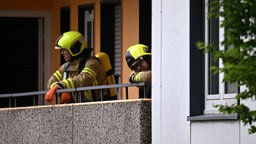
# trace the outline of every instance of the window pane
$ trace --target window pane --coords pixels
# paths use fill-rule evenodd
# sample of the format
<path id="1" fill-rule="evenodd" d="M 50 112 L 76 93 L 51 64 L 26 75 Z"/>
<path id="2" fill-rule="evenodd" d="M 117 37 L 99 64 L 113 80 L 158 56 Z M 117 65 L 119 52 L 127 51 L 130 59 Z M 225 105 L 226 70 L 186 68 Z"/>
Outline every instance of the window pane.
<path id="1" fill-rule="evenodd" d="M 225 94 L 238 93 L 239 89 L 235 84 L 232 84 L 228 82 L 225 82 Z M 228 50 L 230 48 L 226 46 L 225 45 L 225 50 Z"/>
<path id="2" fill-rule="evenodd" d="M 234 84 L 226 83 L 225 84 L 225 94 L 236 93 L 240 92 L 239 91 L 239 90 Z"/>
<path id="3" fill-rule="evenodd" d="M 208 77 L 209 81 L 208 86 L 209 84 L 208 90 L 209 94 L 219 94 L 219 74 L 213 74 L 213 71 L 210 70 L 210 67 L 215 66 L 219 67 L 219 61 L 215 61 L 213 60 L 213 56 L 211 53 L 208 58 L 208 66 L 209 72 Z M 220 19 L 212 17 L 214 18 L 209 19 L 209 38 L 209 43 L 214 44 L 217 46 L 219 45 L 219 20 Z"/>
<path id="4" fill-rule="evenodd" d="M 208 79 L 209 79 L 208 83 L 209 87 L 208 87 L 209 89 L 208 90 L 209 94 L 218 94 L 219 92 L 219 74 L 213 74 L 213 71 L 211 70 L 210 69 L 211 66 L 217 66 L 217 67 L 219 66 L 218 61 L 216 62 L 213 61 L 213 56 L 211 53 L 209 56 L 209 68 L 208 66 L 209 72 Z"/>

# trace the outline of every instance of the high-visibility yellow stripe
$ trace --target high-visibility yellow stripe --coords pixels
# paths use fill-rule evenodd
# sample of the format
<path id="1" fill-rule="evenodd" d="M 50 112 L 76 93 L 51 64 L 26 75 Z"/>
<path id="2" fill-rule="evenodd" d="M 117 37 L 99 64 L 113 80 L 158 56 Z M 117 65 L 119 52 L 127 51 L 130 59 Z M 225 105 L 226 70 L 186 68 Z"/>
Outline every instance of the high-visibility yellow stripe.
<path id="1" fill-rule="evenodd" d="M 52 87 L 53 86 L 59 82 L 53 82 L 50 86 L 51 89 Z"/>
<path id="2" fill-rule="evenodd" d="M 96 76 L 95 70 L 94 72 L 92 69 L 88 68 L 84 68 L 82 72 L 88 72 L 93 75 Z"/>
<path id="3" fill-rule="evenodd" d="M 142 81 L 141 80 L 141 76 L 142 72 L 139 72 L 135 77 L 135 81 L 138 82 Z"/>
<path id="4" fill-rule="evenodd" d="M 96 75 L 95 71 L 91 70 L 93 69 L 88 68 L 84 68 L 82 71 L 82 72 L 90 74 L 93 78 L 94 80 L 93 85 L 95 85 L 93 86 L 98 85 L 97 78 L 96 80 Z M 84 95 L 86 100 L 89 101 L 93 101 L 92 92 L 89 90 L 85 91 L 84 90 Z"/>
<path id="5" fill-rule="evenodd" d="M 67 85 L 67 88 L 74 88 L 74 84 L 71 78 L 69 78 L 67 79 L 62 81 Z"/>
<path id="6" fill-rule="evenodd" d="M 69 87 L 70 89 L 70 85 L 69 82 L 67 80 L 63 80 L 63 81 L 68 89 Z"/>
<path id="7" fill-rule="evenodd" d="M 85 90 L 84 92 L 84 96 L 87 101 L 93 101 L 92 94 L 93 93 L 89 90 Z"/>
<path id="8" fill-rule="evenodd" d="M 62 75 L 59 71 L 58 69 L 54 74 L 53 74 L 55 78 L 59 81 L 63 80 L 62 79 Z"/>
<path id="9" fill-rule="evenodd" d="M 88 68 L 84 68 L 82 71 L 82 72 L 87 73 L 89 73 L 94 79 L 94 84 L 93 82 L 94 87 L 96 85 L 98 85 L 97 78 L 96 80 L 96 75 L 95 71 L 91 70 L 93 69 Z"/>

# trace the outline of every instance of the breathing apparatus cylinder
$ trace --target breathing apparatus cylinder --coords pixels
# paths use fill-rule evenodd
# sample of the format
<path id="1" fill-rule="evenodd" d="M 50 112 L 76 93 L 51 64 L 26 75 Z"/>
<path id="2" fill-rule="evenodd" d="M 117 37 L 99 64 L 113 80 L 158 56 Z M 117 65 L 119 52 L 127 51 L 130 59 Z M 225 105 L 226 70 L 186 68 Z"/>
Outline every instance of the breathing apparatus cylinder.
<path id="1" fill-rule="evenodd" d="M 95 57 L 97 57 L 102 65 L 105 71 L 107 76 L 106 81 L 108 85 L 115 84 L 116 84 L 116 82 L 114 77 L 114 73 L 110 62 L 108 54 L 103 52 L 101 52 L 95 55 Z M 118 92 L 117 88 L 111 88 L 107 89 L 108 91 L 108 95 L 111 97 L 117 97 L 118 93 Z"/>

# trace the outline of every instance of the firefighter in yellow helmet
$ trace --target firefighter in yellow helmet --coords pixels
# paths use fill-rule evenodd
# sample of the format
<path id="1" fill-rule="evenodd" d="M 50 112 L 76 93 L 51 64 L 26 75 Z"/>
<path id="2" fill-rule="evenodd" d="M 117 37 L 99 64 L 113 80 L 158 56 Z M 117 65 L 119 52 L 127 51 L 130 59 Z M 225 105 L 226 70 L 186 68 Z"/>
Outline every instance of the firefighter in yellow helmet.
<path id="1" fill-rule="evenodd" d="M 52 103 L 57 90 L 58 89 L 74 88 L 88 86 L 92 86 L 101 85 L 105 84 L 106 74 L 101 64 L 96 58 L 91 56 L 92 48 L 87 48 L 87 44 L 82 34 L 76 31 L 68 31 L 59 36 L 56 42 L 55 49 L 59 49 L 61 52 L 61 54 L 66 62 L 62 65 L 60 67 L 50 78 L 47 85 L 48 91 L 45 96 L 45 100 L 50 103 Z M 79 97 L 81 96 L 82 100 L 86 102 L 87 101 L 96 101 L 100 100 L 100 90 L 94 90 L 92 91 L 83 91 L 78 93 Z M 69 103 L 73 102 L 76 98 L 74 93 L 65 92 L 60 95 L 60 103 Z"/>
<path id="2" fill-rule="evenodd" d="M 143 44 L 136 44 L 131 46 L 127 49 L 126 56 L 126 61 L 128 66 L 133 72 L 130 74 L 129 79 L 130 82 L 133 83 L 145 82 L 147 86 L 147 97 L 151 98 L 151 49 L 147 46 Z"/>

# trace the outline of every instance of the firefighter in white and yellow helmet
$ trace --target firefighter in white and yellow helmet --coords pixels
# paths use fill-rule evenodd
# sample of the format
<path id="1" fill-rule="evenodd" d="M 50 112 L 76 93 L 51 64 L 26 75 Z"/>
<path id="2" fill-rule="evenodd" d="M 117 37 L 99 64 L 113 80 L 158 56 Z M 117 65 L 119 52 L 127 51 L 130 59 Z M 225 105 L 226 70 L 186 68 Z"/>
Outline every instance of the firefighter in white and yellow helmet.
<path id="1" fill-rule="evenodd" d="M 126 61 L 128 66 L 133 72 L 130 74 L 129 79 L 130 82 L 133 83 L 145 82 L 146 83 L 148 88 L 147 93 L 147 97 L 151 97 L 151 49 L 147 46 L 143 44 L 136 44 L 131 46 L 127 49 L 126 56 Z"/>
<path id="2" fill-rule="evenodd" d="M 66 62 L 62 65 L 60 67 L 50 78 L 47 85 L 48 91 L 45 96 L 45 100 L 50 103 L 52 103 L 57 90 L 58 89 L 74 88 L 88 86 L 92 86 L 101 85 L 105 84 L 106 74 L 101 64 L 96 58 L 91 56 L 91 49 L 87 48 L 87 44 L 82 34 L 76 31 L 68 31 L 59 36 L 56 42 L 55 49 L 61 50 L 61 54 Z M 100 100 L 100 90 L 95 90 L 91 91 L 84 91 L 77 93 L 81 96 L 83 101 L 96 101 Z M 69 103 L 74 102 L 75 98 L 74 93 L 63 92 L 60 97 L 60 103 Z"/>

